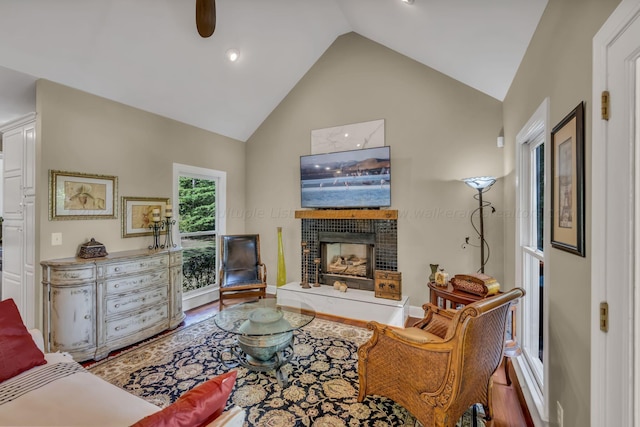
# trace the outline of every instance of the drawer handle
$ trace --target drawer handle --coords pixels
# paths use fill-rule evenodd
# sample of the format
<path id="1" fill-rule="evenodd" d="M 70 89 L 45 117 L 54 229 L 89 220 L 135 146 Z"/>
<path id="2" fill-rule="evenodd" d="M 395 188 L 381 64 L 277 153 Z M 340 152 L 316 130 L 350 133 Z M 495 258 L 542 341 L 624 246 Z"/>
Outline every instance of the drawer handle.
<path id="1" fill-rule="evenodd" d="M 119 288 L 119 284 L 115 284 L 114 287 L 115 288 Z"/>
<path id="2" fill-rule="evenodd" d="M 115 308 L 119 308 L 120 306 L 120 304 L 115 304 Z"/>
<path id="3" fill-rule="evenodd" d="M 84 319 L 90 319 L 91 316 L 88 314 L 84 316 Z"/>
<path id="4" fill-rule="evenodd" d="M 115 270 L 117 272 L 121 270 L 121 268 L 120 267 L 116 267 Z"/>
<path id="5" fill-rule="evenodd" d="M 114 329 L 117 331 L 121 331 L 120 330 L 124 329 L 124 327 L 118 326 Z"/>

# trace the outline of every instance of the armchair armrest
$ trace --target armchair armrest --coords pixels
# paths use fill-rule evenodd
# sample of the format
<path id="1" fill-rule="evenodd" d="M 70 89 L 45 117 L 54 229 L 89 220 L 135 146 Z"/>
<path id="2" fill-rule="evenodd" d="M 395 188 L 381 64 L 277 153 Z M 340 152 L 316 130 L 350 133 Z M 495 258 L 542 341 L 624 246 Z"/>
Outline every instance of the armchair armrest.
<path id="1" fill-rule="evenodd" d="M 447 317 L 452 318 L 459 310 L 454 309 L 450 308 L 442 308 L 434 304 L 429 302 L 422 305 L 422 307 L 425 312 L 425 318 L 429 312 L 440 314 Z"/>
<path id="2" fill-rule="evenodd" d="M 431 303 L 427 303 L 422 306 L 425 311 L 425 317 L 413 325 L 414 328 L 418 328 L 442 338 L 444 338 L 452 335 L 453 331 L 451 327 L 452 321 L 458 310 L 446 309 L 441 308 Z"/>
<path id="3" fill-rule="evenodd" d="M 258 265 L 262 270 L 262 280 L 266 285 L 267 281 L 267 268 L 265 264 L 263 263 L 259 263 Z"/>
<path id="4" fill-rule="evenodd" d="M 431 342 L 441 342 L 444 340 L 437 335 L 431 333 L 419 328 L 413 327 L 402 329 L 390 329 L 388 330 L 400 340 L 410 343 L 424 344 Z"/>

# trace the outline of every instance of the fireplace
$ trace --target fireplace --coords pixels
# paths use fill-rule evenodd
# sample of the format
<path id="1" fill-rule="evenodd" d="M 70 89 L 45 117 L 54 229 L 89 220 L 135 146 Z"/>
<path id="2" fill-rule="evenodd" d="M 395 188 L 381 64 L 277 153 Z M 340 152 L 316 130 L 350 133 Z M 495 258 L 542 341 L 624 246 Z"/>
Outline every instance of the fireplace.
<path id="1" fill-rule="evenodd" d="M 331 285 L 336 281 L 346 283 L 349 288 L 369 290 L 374 290 L 375 237 L 375 233 L 360 233 L 318 232 L 318 240 L 320 251 L 320 259 L 318 275 L 320 283 Z"/>
<path id="2" fill-rule="evenodd" d="M 313 211 L 296 211 L 296 217 L 301 219 L 303 249 L 301 253 L 301 277 L 306 278 L 307 283 L 312 284 L 316 283 L 316 272 L 318 272 L 318 282 L 324 286 L 332 286 L 336 280 L 344 282 L 350 287 L 374 292 L 375 270 L 397 271 L 397 211 L 383 210 L 315 210 Z M 334 259 L 335 255 L 344 258 L 344 266 L 341 259 Z M 334 265 L 331 269 L 332 260 Z"/>

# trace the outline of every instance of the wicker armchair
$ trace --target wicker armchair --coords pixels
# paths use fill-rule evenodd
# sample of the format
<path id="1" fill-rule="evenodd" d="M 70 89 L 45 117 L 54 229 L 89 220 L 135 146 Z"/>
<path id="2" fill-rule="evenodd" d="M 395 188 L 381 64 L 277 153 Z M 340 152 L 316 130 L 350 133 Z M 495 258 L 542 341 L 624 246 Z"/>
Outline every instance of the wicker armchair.
<path id="1" fill-rule="evenodd" d="M 492 376 L 502 360 L 507 318 L 511 303 L 524 295 L 524 290 L 516 288 L 507 292 L 472 303 L 457 311 L 440 309 L 432 304 L 425 304 L 425 318 L 413 327 L 403 329 L 391 327 L 370 321 L 368 327 L 373 330 L 372 338 L 358 349 L 360 386 L 358 399 L 361 403 L 368 394 L 388 397 L 406 408 L 426 427 L 435 426 L 449 427 L 454 425 L 466 410 L 475 403 L 483 404 L 488 419 L 492 418 L 491 398 Z"/>

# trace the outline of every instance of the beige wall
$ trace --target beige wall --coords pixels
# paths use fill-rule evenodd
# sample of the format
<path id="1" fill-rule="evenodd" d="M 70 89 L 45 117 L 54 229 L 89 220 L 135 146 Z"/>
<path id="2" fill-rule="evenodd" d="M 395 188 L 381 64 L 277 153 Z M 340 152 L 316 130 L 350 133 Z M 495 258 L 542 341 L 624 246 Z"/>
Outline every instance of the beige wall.
<path id="1" fill-rule="evenodd" d="M 276 273 L 276 226 L 283 226 L 288 281 L 300 280 L 300 220 L 293 219 L 294 211 L 300 209 L 299 156 L 310 153 L 310 130 L 378 119 L 385 119 L 386 144 L 392 148 L 392 209 L 398 209 L 400 217 L 398 223 L 399 269 L 402 273 L 403 293 L 410 296 L 410 304 L 419 307 L 429 299 L 426 284 L 430 263 L 439 263 L 451 273 L 472 272 L 479 268 L 479 248 L 462 248 L 465 236 L 474 236 L 468 216 L 478 203 L 473 197 L 475 192 L 459 180 L 464 177 L 482 175 L 502 175 L 502 150 L 496 147 L 496 139 L 502 129 L 501 103 L 494 99 L 395 52 L 354 33 L 349 33 L 338 38 L 252 136 L 247 143 L 247 230 L 261 233 L 263 256 L 273 279 Z M 502 220 L 499 212 L 486 219 L 486 230 L 492 253 L 486 272 L 502 278 Z M 502 211 L 502 185 L 499 181 L 486 197 Z"/>
<path id="2" fill-rule="evenodd" d="M 227 205 L 229 209 L 243 210 L 245 194 L 245 143 L 225 137 L 172 120 L 45 80 L 37 82 L 37 101 L 39 148 L 37 171 L 39 239 L 37 243 L 40 259 L 74 256 L 79 245 L 92 237 L 105 244 L 109 252 L 147 247 L 152 242 L 151 237 L 121 238 L 121 216 L 120 196 L 161 197 L 172 197 L 172 170 L 174 162 L 189 165 L 227 171 Z M 115 175 L 118 179 L 118 219 L 49 221 L 48 216 L 48 173 L 50 169 L 94 174 Z M 244 220 L 230 217 L 227 221 L 227 231 L 244 232 Z M 51 246 L 51 235 L 55 232 L 62 233 L 63 246 Z"/>
<path id="3" fill-rule="evenodd" d="M 620 0 L 550 0 L 513 83 L 504 102 L 505 160 L 505 208 L 515 211 L 515 137 L 547 96 L 550 101 L 550 127 L 554 126 L 581 101 L 585 101 L 586 163 L 586 257 L 584 258 L 550 247 L 549 242 L 545 242 L 545 262 L 548 268 L 548 275 L 545 279 L 545 291 L 549 296 L 549 336 L 545 341 L 549 351 L 550 388 L 550 420 L 556 424 L 556 401 L 560 402 L 564 409 L 564 426 L 589 426 L 590 386 L 590 306 L 590 237 L 591 217 L 590 213 L 591 163 L 591 110 L 600 107 L 591 99 L 592 65 L 592 38 Z M 519 284 L 519 279 L 515 277 L 515 222 L 511 219 L 505 223 L 505 277 L 507 282 Z"/>

